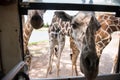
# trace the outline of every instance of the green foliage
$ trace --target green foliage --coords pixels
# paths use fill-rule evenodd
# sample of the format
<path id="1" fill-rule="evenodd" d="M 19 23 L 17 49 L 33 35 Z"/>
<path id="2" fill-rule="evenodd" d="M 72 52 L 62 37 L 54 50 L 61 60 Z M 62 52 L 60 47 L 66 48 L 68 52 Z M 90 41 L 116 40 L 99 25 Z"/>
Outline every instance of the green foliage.
<path id="1" fill-rule="evenodd" d="M 32 42 L 27 45 L 36 45 L 40 42 Z"/>
<path id="2" fill-rule="evenodd" d="M 40 44 L 46 42 L 48 42 L 48 40 L 44 40 L 36 42 L 31 42 L 28 44 L 29 46 L 34 45 Z"/>
<path id="3" fill-rule="evenodd" d="M 48 28 L 49 26 L 49 24 L 47 23 L 43 25 L 45 26 L 43 27 Z"/>

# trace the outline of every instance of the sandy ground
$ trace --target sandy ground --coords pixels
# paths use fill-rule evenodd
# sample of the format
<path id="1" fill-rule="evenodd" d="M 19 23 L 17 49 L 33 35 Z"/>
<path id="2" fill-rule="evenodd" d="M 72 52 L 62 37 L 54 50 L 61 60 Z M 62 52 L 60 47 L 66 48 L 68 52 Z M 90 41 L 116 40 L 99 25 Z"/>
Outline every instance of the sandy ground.
<path id="1" fill-rule="evenodd" d="M 29 45 L 29 47 L 30 51 L 33 56 L 31 66 L 31 70 L 30 68 L 29 74 L 30 78 L 34 79 L 37 78 L 45 78 L 46 72 L 48 66 L 49 56 L 48 50 L 49 48 L 49 44 L 48 39 L 44 39 L 46 40 L 42 40 L 38 43 L 33 45 Z M 118 35 L 116 34 L 114 34 L 113 38 L 114 36 L 114 38 L 103 51 L 100 61 L 99 68 L 99 74 L 110 74 L 113 63 L 113 60 L 116 53 L 117 55 L 118 47 L 117 49 L 118 45 Z M 65 77 L 72 76 L 71 73 L 72 69 L 71 71 L 72 68 L 71 69 L 71 65 L 72 67 L 71 62 L 69 54 L 71 53 L 71 51 L 69 47 L 69 39 L 70 38 L 66 37 L 66 43 L 64 49 L 62 53 L 60 64 L 60 77 Z M 56 59 L 54 59 L 53 67 L 52 72 L 52 73 L 48 75 L 48 78 L 51 78 L 56 77 Z M 77 64 L 79 75 L 80 77 L 81 75 L 80 76 L 79 62 L 79 58 Z M 46 33 L 47 35 L 47 30 L 45 31 Z M 34 31 L 33 34 L 34 36 Z M 120 33 L 119 36 L 120 38 Z M 74 75 L 75 77 L 75 74 Z"/>

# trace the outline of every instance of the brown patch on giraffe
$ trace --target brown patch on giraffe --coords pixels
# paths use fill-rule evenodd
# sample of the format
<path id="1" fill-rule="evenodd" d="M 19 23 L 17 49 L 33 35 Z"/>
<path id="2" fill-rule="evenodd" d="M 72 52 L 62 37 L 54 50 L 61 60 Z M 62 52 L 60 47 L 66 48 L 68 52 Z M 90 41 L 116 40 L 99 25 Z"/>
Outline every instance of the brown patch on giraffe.
<path id="1" fill-rule="evenodd" d="M 118 24 L 119 21 L 117 19 L 113 21 L 115 25 L 119 25 Z"/>
<path id="2" fill-rule="evenodd" d="M 107 37 L 109 35 L 105 32 L 101 32 L 100 35 L 102 38 L 103 39 Z"/>
<path id="3" fill-rule="evenodd" d="M 24 34 L 24 41 L 25 45 L 27 42 L 25 40 L 29 40 L 28 39 Z"/>
<path id="4" fill-rule="evenodd" d="M 101 39 L 99 35 L 97 35 L 95 39 L 96 42 L 100 41 Z"/>
<path id="5" fill-rule="evenodd" d="M 118 26 L 117 27 L 120 31 L 120 26 Z"/>
<path id="6" fill-rule="evenodd" d="M 103 30 L 105 30 L 109 27 L 108 26 L 105 22 L 105 20 L 101 25 Z"/>
<path id="7" fill-rule="evenodd" d="M 112 28 L 112 31 L 117 31 L 116 25 L 112 26 L 109 27 Z"/>
<path id="8" fill-rule="evenodd" d="M 98 22 L 100 20 L 102 20 L 103 16 L 104 15 L 100 15 L 98 18 Z"/>
<path id="9" fill-rule="evenodd" d="M 112 32 L 110 28 L 106 28 L 108 29 L 106 30 L 109 34 L 110 33 Z"/>
<path id="10" fill-rule="evenodd" d="M 25 28 L 25 32 L 28 36 L 29 33 L 30 32 L 26 29 Z"/>
<path id="11" fill-rule="evenodd" d="M 110 18 L 111 20 L 115 20 L 117 18 L 115 16 L 111 15 L 107 15 L 111 17 Z"/>
<path id="12" fill-rule="evenodd" d="M 95 32 L 97 33 L 96 34 L 100 33 L 102 31 L 100 30 L 101 28 Z"/>
<path id="13" fill-rule="evenodd" d="M 105 21 L 103 19 L 98 19 L 99 23 L 101 24 Z"/>
<path id="14" fill-rule="evenodd" d="M 108 44 L 109 40 L 107 39 L 105 39 L 101 41 L 105 44 Z"/>
<path id="15" fill-rule="evenodd" d="M 106 20 L 107 24 L 109 24 L 109 25 L 114 23 L 114 22 L 110 20 Z"/>
<path id="16" fill-rule="evenodd" d="M 100 41 L 98 44 L 99 47 L 102 47 L 103 45 L 102 41 L 101 43 Z"/>
<path id="17" fill-rule="evenodd" d="M 120 19 L 118 19 L 118 25 L 120 25 Z"/>
<path id="18" fill-rule="evenodd" d="M 109 17 L 105 15 L 104 18 L 105 20 L 109 19 Z"/>

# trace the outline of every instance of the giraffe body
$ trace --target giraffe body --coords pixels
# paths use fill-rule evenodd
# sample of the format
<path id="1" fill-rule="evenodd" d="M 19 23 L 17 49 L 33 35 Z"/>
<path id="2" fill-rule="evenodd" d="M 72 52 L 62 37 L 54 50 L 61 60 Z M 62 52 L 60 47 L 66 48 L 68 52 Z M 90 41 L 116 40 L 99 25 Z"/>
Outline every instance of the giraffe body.
<path id="1" fill-rule="evenodd" d="M 96 32 L 95 39 L 97 52 L 99 56 L 102 54 L 102 51 L 111 40 L 111 33 L 115 32 L 116 31 L 120 31 L 120 18 L 115 17 L 115 15 L 113 14 L 109 14 L 105 13 L 105 14 L 98 15 L 98 21 L 100 22 L 101 26 L 101 28 Z"/>
<path id="2" fill-rule="evenodd" d="M 100 57 L 102 54 L 103 49 L 106 47 L 111 40 L 111 34 L 116 31 L 120 31 L 120 18 L 115 17 L 115 15 L 114 14 L 110 14 L 106 13 L 104 14 L 98 15 L 98 20 L 100 23 L 101 24 L 101 28 L 97 31 L 95 36 L 96 48 L 98 56 Z M 114 59 L 113 65 L 112 68 L 111 73 L 115 73 L 116 69 L 117 62 L 118 56 L 117 54 Z"/>

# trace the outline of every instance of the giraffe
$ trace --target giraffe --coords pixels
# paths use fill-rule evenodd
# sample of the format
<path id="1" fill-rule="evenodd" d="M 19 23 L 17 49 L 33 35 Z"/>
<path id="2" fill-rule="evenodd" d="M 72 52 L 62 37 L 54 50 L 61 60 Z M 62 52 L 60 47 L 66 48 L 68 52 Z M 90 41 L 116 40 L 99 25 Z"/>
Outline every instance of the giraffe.
<path id="1" fill-rule="evenodd" d="M 69 35 L 69 30 L 66 30 L 70 28 L 68 28 L 68 24 L 70 24 L 68 20 L 68 22 L 61 21 L 61 19 L 59 18 L 54 14 L 51 25 L 50 25 L 48 30 L 49 38 L 49 43 L 50 45 L 49 50 L 49 54 L 50 54 L 48 67 L 46 75 L 47 78 L 49 72 L 50 73 L 51 73 L 52 67 L 52 62 L 54 61 L 52 61 L 54 57 L 54 54 L 57 58 L 57 76 L 59 76 L 59 72 L 60 62 L 61 54 L 64 48 L 65 42 L 65 35 Z"/>
<path id="2" fill-rule="evenodd" d="M 27 70 L 31 69 L 30 68 L 31 60 L 32 56 L 29 51 L 28 47 L 28 43 L 32 32 L 34 28 L 35 29 L 38 29 L 42 27 L 43 25 L 43 16 L 45 12 L 45 10 L 28 10 L 27 20 L 25 23 L 24 17 L 22 17 L 23 19 L 22 18 L 23 30 L 23 40 L 24 52 L 25 58 L 24 56 L 28 69 Z"/>
<path id="3" fill-rule="evenodd" d="M 95 80 L 96 77 L 98 73 L 99 60 L 99 56 L 98 58 L 95 44 L 95 32 L 100 28 L 100 24 L 99 23 L 95 17 L 95 16 L 93 12 L 79 12 L 78 14 L 74 16 L 71 22 L 72 32 L 72 36 L 76 43 L 78 50 L 79 48 L 80 54 L 80 68 L 81 72 L 85 75 L 86 79 L 87 80 Z"/>
<path id="4" fill-rule="evenodd" d="M 96 48 L 99 58 L 100 57 L 102 53 L 102 51 L 111 40 L 111 33 L 115 32 L 116 31 L 120 31 L 120 18 L 114 16 L 116 15 L 112 14 L 105 13 L 103 14 L 98 15 L 98 21 L 100 22 L 101 26 L 101 28 L 97 31 L 95 36 Z M 116 68 L 118 55 L 116 55 L 114 59 L 113 65 L 112 68 L 111 73 L 115 73 L 115 70 Z"/>
<path id="5" fill-rule="evenodd" d="M 83 72 L 87 80 L 95 80 L 96 77 L 98 73 L 99 59 L 99 57 L 97 55 L 95 43 L 95 32 L 100 28 L 100 24 L 99 23 L 95 17 L 94 13 L 92 12 L 79 12 L 79 13 L 72 17 L 71 16 L 70 22 L 71 20 L 71 31 L 72 29 L 71 33 L 72 31 L 71 35 L 76 44 L 76 45 L 79 50 L 81 54 L 80 55 L 80 66 L 81 72 Z M 64 20 L 66 18 L 70 16 L 71 15 L 65 14 L 67 13 L 59 12 L 59 11 L 55 13 Z"/>
<path id="6" fill-rule="evenodd" d="M 72 73 L 71 73 L 73 77 L 73 75 L 74 71 L 76 74 L 76 76 L 78 76 L 77 65 L 76 66 L 77 59 L 75 58 L 78 58 L 79 52 L 78 48 L 76 48 L 76 45 L 71 35 L 72 30 L 71 29 L 70 24 L 70 20 L 69 19 L 73 18 L 66 15 L 68 14 L 65 14 L 67 18 L 66 20 L 64 17 L 64 20 L 61 20 L 66 22 L 68 21 L 67 26 L 65 25 L 64 27 L 66 31 L 67 36 L 69 36 L 70 48 L 72 51 L 71 55 L 70 53 L 70 58 L 72 62 Z M 57 15 L 57 11 L 56 10 L 55 14 L 59 20 L 59 18 L 60 18 L 58 14 Z M 60 13 L 63 14 L 65 13 L 63 12 Z M 59 22 L 63 23 L 61 21 Z M 61 16 L 63 15 L 59 15 Z"/>
<path id="7" fill-rule="evenodd" d="M 72 63 L 72 75 L 73 77 L 74 70 L 77 77 L 78 75 L 77 67 L 76 62 L 77 64 L 77 59 L 79 55 L 80 52 L 75 43 L 72 37 L 70 37 L 70 47 L 72 51 L 72 54 L 70 54 L 71 59 Z"/>
<path id="8" fill-rule="evenodd" d="M 71 27 L 66 26 L 67 35 L 71 38 L 69 39 L 70 40 L 70 47 L 72 51 L 72 54 L 70 54 L 70 57 L 72 62 L 72 73 L 71 73 L 73 77 L 73 74 L 75 72 L 76 76 L 78 76 L 77 65 L 76 65 L 77 59 L 80 52 L 76 46 L 76 45 L 71 35 Z M 61 18 L 65 20 L 62 20 L 62 21 L 69 21 L 70 22 L 70 20 L 69 20 L 71 17 L 68 17 L 67 14 L 64 13 L 64 12 L 60 12 L 61 14 L 64 14 L 64 15 L 59 15 L 59 14 L 57 14 L 57 12 L 55 12 L 55 14 L 57 17 L 58 20 L 60 18 L 63 17 L 63 16 L 67 18 Z M 53 18 L 54 21 L 58 21 L 56 19 Z M 71 25 L 68 23 L 68 25 Z M 62 23 L 61 21 L 60 22 Z M 67 19 L 68 18 L 68 19 Z M 59 23 L 59 22 L 58 22 Z"/>
<path id="9" fill-rule="evenodd" d="M 97 54 L 98 58 L 99 56 L 99 59 L 102 53 L 102 51 L 109 42 L 110 42 L 111 38 L 111 33 L 115 31 L 120 31 L 120 25 L 119 27 L 120 23 L 119 25 L 120 21 L 120 18 L 115 17 L 115 15 L 114 14 L 104 13 L 100 15 L 98 15 L 96 16 L 99 23 L 100 23 L 101 26 L 102 27 L 97 30 L 99 31 L 96 31 L 95 36 L 95 42 Z M 62 18 L 62 20 L 66 19 L 69 15 L 65 14 L 64 12 L 64 14 L 60 12 L 56 13 L 58 14 L 58 16 Z M 113 61 L 115 61 L 112 68 L 112 73 L 115 69 L 115 68 L 117 61 L 116 63 L 117 57 L 117 56 L 116 54 L 115 60 Z M 75 26 L 79 24 L 77 24 L 77 23 L 73 25 Z M 73 47 L 76 48 L 78 47 Z M 77 54 L 72 54 L 75 55 Z M 73 58 L 76 59 L 78 58 Z"/>
<path id="10" fill-rule="evenodd" d="M 102 51 L 111 40 L 111 33 L 115 32 L 116 31 L 120 31 L 120 18 L 115 17 L 115 16 L 116 15 L 112 14 L 105 13 L 97 16 L 99 17 L 97 18 L 101 25 L 101 27 L 96 33 L 95 39 L 96 45 L 96 49 L 99 56 L 101 56 L 102 52 Z"/>
<path id="11" fill-rule="evenodd" d="M 49 71 L 51 74 L 52 66 L 52 58 L 53 58 L 55 54 L 54 53 L 55 41 L 54 40 L 53 37 L 57 36 L 58 33 L 62 32 L 64 32 L 60 34 L 68 34 L 66 35 L 70 36 L 70 47 L 72 50 L 72 54 L 70 54 L 70 55 L 72 62 L 72 74 L 73 76 L 73 72 L 74 70 L 76 74 L 78 77 L 78 73 L 76 64 L 77 58 L 79 54 L 79 51 L 76 47 L 76 45 L 71 36 L 71 32 L 70 27 L 67 26 L 70 26 L 69 20 L 68 23 L 66 22 L 67 23 L 66 25 L 64 21 L 60 21 L 62 20 L 58 17 L 57 18 L 57 14 L 54 14 L 54 17 L 53 17 L 51 26 L 49 28 L 49 35 L 50 33 L 49 37 L 52 38 L 48 40 L 52 40 L 50 42 L 50 54 L 49 67 L 48 66 L 46 77 L 47 77 Z M 61 49 L 60 50 L 61 52 L 60 51 L 60 55 L 62 51 L 64 47 L 65 41 L 66 40 L 61 41 L 64 42 L 61 44 L 63 44 Z M 55 42 L 58 42 L 58 43 L 55 44 L 58 44 L 59 43 L 59 38 L 58 37 L 58 41 Z M 65 38 L 65 35 L 63 35 L 62 38 Z M 60 72 L 58 71 L 57 71 L 58 74 Z M 59 70 L 59 68 L 57 69 Z M 60 58 L 59 59 L 60 61 Z"/>

